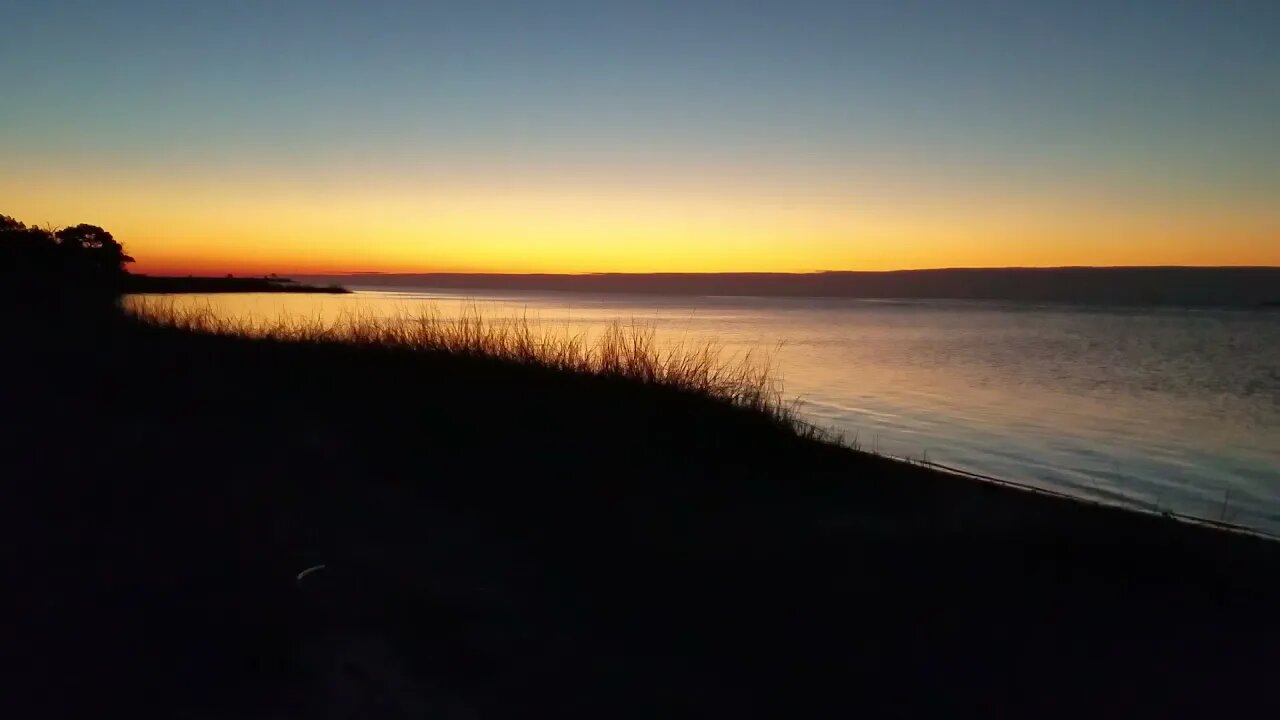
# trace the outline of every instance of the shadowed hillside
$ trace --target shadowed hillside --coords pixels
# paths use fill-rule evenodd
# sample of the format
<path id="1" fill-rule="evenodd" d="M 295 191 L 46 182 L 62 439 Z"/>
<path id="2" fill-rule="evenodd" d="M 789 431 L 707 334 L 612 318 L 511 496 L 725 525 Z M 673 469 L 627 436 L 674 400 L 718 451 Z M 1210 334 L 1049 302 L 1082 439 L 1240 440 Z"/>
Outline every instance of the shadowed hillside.
<path id="1" fill-rule="evenodd" d="M 6 324 L 19 339 L 6 371 L 23 381 L 9 391 L 0 470 L 10 482 L 5 518 L 22 623 L 12 643 L 25 657 L 18 679 L 36 707 L 71 714 L 91 706 L 147 715 L 199 712 L 208 717 L 414 716 L 707 717 L 960 714 L 1067 715 L 1116 708 L 1174 716 L 1262 705 L 1277 659 L 1280 550 L 1270 542 L 978 483 L 805 438 L 767 412 L 628 375 L 569 372 L 509 358 L 384 342 L 295 337 L 252 339 L 70 314 L 12 314 Z"/>

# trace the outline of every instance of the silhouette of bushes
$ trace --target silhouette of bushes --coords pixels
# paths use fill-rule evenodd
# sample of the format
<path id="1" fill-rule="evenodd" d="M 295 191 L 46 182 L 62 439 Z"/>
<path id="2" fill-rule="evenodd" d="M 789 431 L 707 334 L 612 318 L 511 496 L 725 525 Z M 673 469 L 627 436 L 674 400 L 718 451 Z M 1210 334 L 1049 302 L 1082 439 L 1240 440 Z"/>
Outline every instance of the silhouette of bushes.
<path id="1" fill-rule="evenodd" d="M 30 226 L 10 216 L 0 215 L 0 279 L 9 290 L 54 289 L 90 292 L 96 290 L 115 290 L 127 274 L 125 265 L 134 261 L 110 232 L 98 226 L 81 224 L 55 230 Z"/>

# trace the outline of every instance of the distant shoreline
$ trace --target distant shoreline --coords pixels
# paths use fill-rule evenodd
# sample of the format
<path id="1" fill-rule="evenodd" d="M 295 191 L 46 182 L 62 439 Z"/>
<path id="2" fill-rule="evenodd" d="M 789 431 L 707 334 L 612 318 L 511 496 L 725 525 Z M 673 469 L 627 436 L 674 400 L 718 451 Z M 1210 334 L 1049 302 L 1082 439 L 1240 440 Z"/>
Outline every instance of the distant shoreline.
<path id="1" fill-rule="evenodd" d="M 350 284 L 371 287 L 396 287 L 413 286 L 467 290 L 552 291 L 596 293 L 791 297 L 986 300 L 1099 305 L 1266 307 L 1280 306 L 1280 267 L 1130 267 L 1108 268 L 997 268 L 918 270 L 878 272 L 767 273 L 519 274 L 479 273 L 366 273 L 300 276 L 308 282 Z"/>
<path id="2" fill-rule="evenodd" d="M 287 278 L 255 278 L 135 275 L 131 274 L 123 280 L 124 293 L 243 293 L 247 292 L 270 293 L 301 293 L 346 294 L 352 292 L 339 284 L 316 285 L 299 283 Z"/>

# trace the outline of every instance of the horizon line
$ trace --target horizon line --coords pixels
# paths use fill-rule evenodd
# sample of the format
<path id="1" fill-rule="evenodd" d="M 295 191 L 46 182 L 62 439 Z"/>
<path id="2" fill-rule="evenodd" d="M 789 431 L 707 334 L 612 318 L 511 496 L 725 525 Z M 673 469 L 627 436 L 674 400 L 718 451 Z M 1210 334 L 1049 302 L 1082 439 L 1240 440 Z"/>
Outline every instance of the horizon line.
<path id="1" fill-rule="evenodd" d="M 178 276 L 205 277 L 223 277 L 227 275 L 255 278 L 276 275 L 280 277 L 294 276 L 311 277 L 346 276 L 421 276 L 425 275 L 539 277 L 658 276 L 810 276 L 836 274 L 869 274 L 884 275 L 902 273 L 1004 271 L 1120 270 L 1280 270 L 1280 265 L 1059 265 L 1055 266 L 954 266 L 884 270 L 831 269 L 807 271 L 775 271 L 761 270 L 739 271 L 649 271 L 527 272 L 432 270 L 398 271 L 363 271 L 359 270 L 244 273 L 211 271 L 189 272 Z M 162 276 L 173 271 L 154 273 L 135 273 L 139 275 Z"/>

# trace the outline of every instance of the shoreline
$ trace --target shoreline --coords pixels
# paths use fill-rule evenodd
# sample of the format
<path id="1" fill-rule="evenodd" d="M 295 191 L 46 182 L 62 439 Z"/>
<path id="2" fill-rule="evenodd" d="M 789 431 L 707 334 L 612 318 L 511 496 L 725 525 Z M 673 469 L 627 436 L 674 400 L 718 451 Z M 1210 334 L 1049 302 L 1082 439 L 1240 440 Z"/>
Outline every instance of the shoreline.
<path id="1" fill-rule="evenodd" d="M 1145 516 L 1162 518 L 1190 525 L 1257 538 L 1262 540 L 1280 543 L 1280 535 L 1262 529 L 1228 521 L 1214 519 L 1148 505 L 1134 499 L 1118 500 L 1108 500 L 1069 493 L 1065 491 L 1042 487 L 1022 481 L 999 477 L 931 461 L 921 461 L 885 455 L 881 457 L 924 467 L 934 471 L 964 479 L 988 483 L 996 486 L 1100 508 L 1116 509 Z M 873 454 L 878 454 L 871 451 L 859 450 Z"/>

